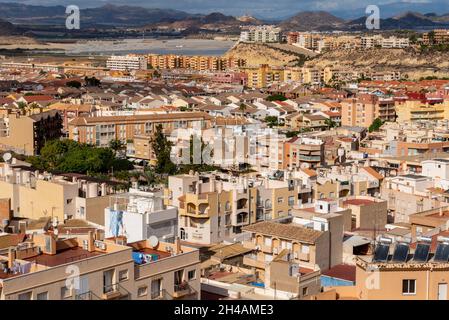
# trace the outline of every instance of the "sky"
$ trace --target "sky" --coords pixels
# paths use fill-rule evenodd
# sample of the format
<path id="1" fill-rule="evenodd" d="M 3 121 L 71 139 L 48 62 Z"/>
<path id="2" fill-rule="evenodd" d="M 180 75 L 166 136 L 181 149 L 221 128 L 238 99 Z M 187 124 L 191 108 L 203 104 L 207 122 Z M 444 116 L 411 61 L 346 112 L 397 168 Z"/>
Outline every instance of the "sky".
<path id="1" fill-rule="evenodd" d="M 269 0 L 0 0 L 0 2 L 12 2 L 39 5 L 66 5 L 73 4 L 82 7 L 98 7 L 108 3 L 120 5 L 127 5 L 140 6 L 152 8 L 167 8 L 185 11 L 192 13 L 202 13 L 219 12 L 237 16 L 247 14 L 258 17 L 271 18 L 284 18 L 292 15 L 299 11 L 320 10 L 326 11 L 337 14 L 341 17 L 358 17 L 363 15 L 367 5 L 373 4 L 381 6 L 381 16 L 384 8 L 384 14 L 389 16 L 406 11 L 418 11 L 424 13 L 432 12 L 443 13 L 449 12 L 449 0 L 275 0 L 277 1 Z"/>

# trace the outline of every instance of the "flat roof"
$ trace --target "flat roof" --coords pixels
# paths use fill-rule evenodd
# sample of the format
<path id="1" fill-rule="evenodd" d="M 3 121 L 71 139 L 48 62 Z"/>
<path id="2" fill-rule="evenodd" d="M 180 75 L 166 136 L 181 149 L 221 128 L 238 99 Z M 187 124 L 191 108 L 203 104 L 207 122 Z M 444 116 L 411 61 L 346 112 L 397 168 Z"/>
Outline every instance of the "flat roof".
<path id="1" fill-rule="evenodd" d="M 44 265 L 49 267 L 53 267 L 85 259 L 96 256 L 99 256 L 105 254 L 97 251 L 91 252 L 87 251 L 80 247 L 71 248 L 59 251 L 54 255 L 44 254 L 40 254 L 40 255 L 24 259 L 25 260 L 31 262 L 36 262 L 37 264 Z"/>
<path id="2" fill-rule="evenodd" d="M 350 200 L 346 200 L 342 203 L 345 205 L 350 205 L 363 206 L 371 204 L 376 202 L 374 200 L 364 199 L 348 199 Z"/>

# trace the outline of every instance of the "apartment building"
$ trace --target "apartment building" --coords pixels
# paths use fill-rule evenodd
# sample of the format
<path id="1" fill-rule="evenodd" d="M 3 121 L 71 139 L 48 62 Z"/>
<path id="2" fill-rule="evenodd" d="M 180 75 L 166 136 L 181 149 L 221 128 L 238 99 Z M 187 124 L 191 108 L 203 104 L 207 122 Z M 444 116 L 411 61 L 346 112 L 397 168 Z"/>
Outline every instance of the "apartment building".
<path id="1" fill-rule="evenodd" d="M 10 199 L 10 207 L 13 217 L 19 218 L 36 219 L 47 216 L 55 217 L 60 221 L 73 218 L 87 220 L 99 224 L 104 224 L 104 210 L 109 204 L 109 196 L 122 190 L 117 183 L 71 173 L 56 175 L 36 171 L 27 167 L 3 163 L 0 167 L 0 198 Z"/>
<path id="2" fill-rule="evenodd" d="M 107 59 L 106 66 L 108 69 L 120 71 L 143 70 L 147 70 L 147 59 L 143 56 L 129 55 L 124 56 L 112 56 Z"/>
<path id="3" fill-rule="evenodd" d="M 252 26 L 247 29 L 242 31 L 240 35 L 240 41 L 245 42 L 252 42 L 271 43 L 280 42 L 280 35 L 281 29 L 277 27 L 269 25 L 265 25 L 261 26 Z"/>
<path id="4" fill-rule="evenodd" d="M 405 48 L 410 46 L 410 42 L 408 38 L 400 38 L 392 36 L 385 38 L 381 35 L 377 35 L 373 36 L 361 36 L 360 47 L 364 49 L 374 48 L 377 47 L 390 49 L 393 48 Z"/>
<path id="5" fill-rule="evenodd" d="M 231 240 L 241 236 L 242 227 L 258 221 L 277 219 L 288 216 L 292 208 L 299 203 L 307 203 L 311 198 L 311 189 L 305 186 L 301 180 L 292 178 L 276 179 L 262 178 L 258 179 L 243 177 L 237 178 L 227 175 L 207 174 L 201 175 L 191 174 L 187 175 L 169 176 L 169 185 L 166 191 L 167 203 L 179 207 L 179 230 L 181 239 L 191 242 L 206 244 L 216 243 L 227 239 Z"/>
<path id="6" fill-rule="evenodd" d="M 105 219 L 105 238 L 114 237 L 125 236 L 129 242 L 134 242 L 148 239 L 152 236 L 168 242 L 174 242 L 178 232 L 178 216 L 176 207 L 165 205 L 162 192 L 158 191 L 146 191 L 135 189 L 130 189 L 129 193 L 124 193 L 110 197 L 110 205 L 104 211 Z"/>
<path id="7" fill-rule="evenodd" d="M 445 120 L 449 120 L 449 111 L 447 102 L 435 104 L 435 103 L 424 102 L 417 100 L 407 100 L 405 101 L 397 102 L 395 107 L 397 116 L 397 122 L 401 123 L 408 122 L 432 121 Z"/>
<path id="8" fill-rule="evenodd" d="M 316 183 L 313 188 L 314 192 L 314 199 L 333 199 L 344 198 L 350 196 L 378 196 L 380 192 L 380 188 L 383 176 L 378 173 L 371 167 L 363 167 L 359 169 L 358 166 L 353 164 L 352 166 L 340 167 L 342 166 L 332 166 L 330 169 L 326 168 L 318 168 L 317 171 L 318 177 Z"/>
<path id="9" fill-rule="evenodd" d="M 254 250 L 254 253 L 245 256 L 243 261 L 244 265 L 255 268 L 259 278 L 265 279 L 266 264 L 272 261 L 285 249 L 289 250 L 293 258 L 293 261 L 307 268 L 314 268 L 316 264 L 322 271 L 331 268 L 331 260 L 330 246 L 331 242 L 329 238 L 331 232 L 325 231 L 321 231 L 321 225 L 326 224 L 326 221 L 319 224 L 319 229 L 310 228 L 296 223 L 283 223 L 277 222 L 265 221 L 243 227 L 243 231 L 251 233 L 251 239 L 243 242 L 244 247 Z"/>
<path id="10" fill-rule="evenodd" d="M 89 117 L 82 117 L 74 119 L 68 123 L 69 133 L 69 138 L 78 142 L 91 144 L 97 146 L 103 147 L 107 146 L 111 140 L 118 139 L 122 141 L 133 140 L 135 135 L 146 135 L 151 136 L 156 130 L 156 126 L 162 125 L 164 133 L 169 134 L 177 129 L 186 128 L 203 129 L 211 126 L 211 117 L 205 113 L 197 112 L 179 112 L 181 113 L 159 114 L 142 114 L 130 116 L 111 116 Z"/>
<path id="11" fill-rule="evenodd" d="M 201 71 L 225 71 L 242 67 L 246 65 L 246 60 L 241 58 L 233 57 L 198 56 L 191 56 L 175 55 L 171 54 L 167 55 L 161 55 L 151 54 L 147 56 L 148 63 L 155 69 L 187 69 Z"/>
<path id="12" fill-rule="evenodd" d="M 388 208 L 392 217 L 394 217 L 395 222 L 409 222 L 409 216 L 414 213 L 429 210 L 439 206 L 439 201 L 430 197 L 429 196 L 428 188 L 433 187 L 434 183 L 431 178 L 414 174 L 408 174 L 399 176 L 386 178 L 384 184 L 381 189 L 381 198 L 388 201 Z"/>
<path id="13" fill-rule="evenodd" d="M 317 139 L 302 137 L 295 137 L 284 143 L 284 157 L 283 168 L 292 170 L 298 168 L 315 168 L 318 166 L 324 165 L 324 143 L 321 139 Z"/>
<path id="14" fill-rule="evenodd" d="M 284 81 L 284 68 L 271 66 L 265 64 L 258 66 L 245 66 L 239 69 L 247 75 L 247 83 L 248 87 L 253 88 L 265 88 L 271 85 L 271 84 Z"/>
<path id="15" fill-rule="evenodd" d="M 62 136 L 62 118 L 60 114 L 57 110 L 41 111 L 43 110 L 33 110 L 35 111 L 24 113 L 13 113 L 9 112 L 0 119 L 0 149 L 27 155 L 35 155 L 39 154 L 46 141 L 57 139 Z"/>
<path id="16" fill-rule="evenodd" d="M 359 94 L 356 98 L 346 99 L 341 102 L 342 108 L 342 126 L 358 126 L 368 128 L 376 118 L 380 118 L 383 121 L 387 121 L 394 122 L 396 118 L 396 114 L 394 100 L 390 98 L 379 98 L 378 96 L 367 94 Z"/>
<path id="17" fill-rule="evenodd" d="M 199 275 L 199 250 L 180 245 L 179 240 L 176 244 L 161 242 L 151 243 L 144 241 L 127 244 L 125 239 L 107 239 L 101 240 L 99 233 L 90 231 L 87 235 L 71 236 L 58 236 L 54 233 L 38 234 L 32 235 L 31 240 L 12 247 L 0 249 L 0 299 L 5 300 L 95 300 L 146 299 L 150 300 L 161 299 L 198 299 L 200 286 Z M 75 271 L 79 278 L 72 276 Z"/>
<path id="18" fill-rule="evenodd" d="M 169 176 L 168 192 L 169 196 L 169 201 L 175 199 L 178 204 L 179 211 L 179 220 L 178 224 L 180 236 L 182 240 L 203 244 L 219 243 L 226 238 L 231 239 L 241 232 L 241 227 L 255 221 L 256 205 L 254 189 L 244 184 L 242 180 L 232 182 L 216 181 L 214 175 L 203 177 L 191 177 L 193 175 Z"/>
<path id="19" fill-rule="evenodd" d="M 445 44 L 449 42 L 449 30 L 445 29 L 434 29 L 434 30 L 423 34 L 422 37 L 422 43 L 426 45 L 441 44 Z"/>

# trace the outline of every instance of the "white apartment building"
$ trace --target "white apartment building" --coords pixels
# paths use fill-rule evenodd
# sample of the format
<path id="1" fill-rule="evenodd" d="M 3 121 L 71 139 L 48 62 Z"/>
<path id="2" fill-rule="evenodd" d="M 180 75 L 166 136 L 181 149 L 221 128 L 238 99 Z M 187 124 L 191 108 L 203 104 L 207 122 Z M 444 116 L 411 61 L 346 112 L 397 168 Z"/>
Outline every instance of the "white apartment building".
<path id="1" fill-rule="evenodd" d="M 139 56 L 127 55 L 125 56 L 111 56 L 107 61 L 106 65 L 108 69 L 120 71 L 135 70 L 147 70 L 147 59 L 143 56 Z"/>
<path id="2" fill-rule="evenodd" d="M 255 26 L 241 32 L 240 41 L 245 42 L 256 42 L 267 43 L 271 42 L 271 43 L 280 41 L 280 28 L 270 25 L 265 25 L 261 26 Z"/>
<path id="3" fill-rule="evenodd" d="M 367 49 L 369 48 L 373 48 L 377 46 L 379 46 L 382 48 L 404 48 L 409 47 L 410 43 L 408 38 L 400 38 L 392 36 L 388 37 L 390 38 L 385 38 L 380 35 L 374 35 L 376 36 L 371 36 L 361 37 L 361 48 Z"/>
<path id="4" fill-rule="evenodd" d="M 145 240 L 153 236 L 155 236 L 164 241 L 174 241 L 177 235 L 177 208 L 173 206 L 166 206 L 161 192 L 150 192 L 134 189 L 130 189 L 129 193 L 117 195 L 111 198 L 110 205 L 105 211 L 105 233 L 106 237 L 126 236 L 129 242 Z"/>
<path id="5" fill-rule="evenodd" d="M 435 187 L 437 187 L 445 190 L 449 189 L 449 159 L 439 158 L 435 159 L 422 161 L 422 175 L 428 177 L 433 178 L 435 183 Z"/>

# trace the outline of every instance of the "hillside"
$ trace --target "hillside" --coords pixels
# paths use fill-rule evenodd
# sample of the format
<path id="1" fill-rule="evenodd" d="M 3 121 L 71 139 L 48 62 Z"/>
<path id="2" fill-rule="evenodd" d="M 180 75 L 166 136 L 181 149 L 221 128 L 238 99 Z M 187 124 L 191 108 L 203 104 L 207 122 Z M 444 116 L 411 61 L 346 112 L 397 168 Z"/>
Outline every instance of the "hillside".
<path id="1" fill-rule="evenodd" d="M 271 44 L 249 43 L 238 43 L 225 54 L 226 58 L 230 56 L 246 59 L 248 65 L 254 65 L 267 64 L 275 66 L 285 66 L 283 65 L 295 66 L 307 56 L 312 56 L 314 54 L 293 46 L 281 44 Z"/>
<path id="2" fill-rule="evenodd" d="M 336 66 L 334 67 L 344 66 L 353 69 L 371 68 L 376 71 L 389 70 L 397 70 L 408 75 L 409 79 L 417 79 L 428 76 L 447 77 L 449 74 L 449 53 L 421 53 L 412 49 L 373 49 L 369 50 L 344 50 L 328 52 L 318 56 L 305 64 L 309 66 Z"/>

